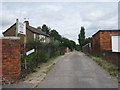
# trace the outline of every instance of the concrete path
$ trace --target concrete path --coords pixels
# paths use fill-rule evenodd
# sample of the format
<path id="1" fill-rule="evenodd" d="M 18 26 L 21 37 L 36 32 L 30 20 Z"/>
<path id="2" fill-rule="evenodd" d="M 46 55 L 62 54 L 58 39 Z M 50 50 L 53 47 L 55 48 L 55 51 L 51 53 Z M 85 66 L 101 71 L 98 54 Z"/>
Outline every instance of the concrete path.
<path id="1" fill-rule="evenodd" d="M 44 81 L 40 83 L 37 87 L 38 88 L 118 88 L 118 86 L 117 79 L 113 78 L 104 70 L 88 57 L 83 54 L 84 53 L 78 52 L 74 51 L 76 52 L 69 53 L 57 63 L 51 72 L 49 72 L 49 73 Z"/>

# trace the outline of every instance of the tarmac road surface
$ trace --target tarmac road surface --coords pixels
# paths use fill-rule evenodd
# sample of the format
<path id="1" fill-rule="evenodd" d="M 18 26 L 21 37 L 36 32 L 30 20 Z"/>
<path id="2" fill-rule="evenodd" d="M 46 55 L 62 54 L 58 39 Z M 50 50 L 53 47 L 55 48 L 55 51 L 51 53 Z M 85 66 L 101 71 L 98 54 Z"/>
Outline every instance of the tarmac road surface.
<path id="1" fill-rule="evenodd" d="M 44 81 L 43 81 L 36 87 L 39 88 L 118 88 L 118 83 L 117 79 L 110 76 L 104 69 L 99 66 L 93 61 L 88 57 L 86 56 L 81 52 L 73 51 L 75 52 L 67 53 L 63 59 L 58 62 L 55 66 L 48 74 Z"/>

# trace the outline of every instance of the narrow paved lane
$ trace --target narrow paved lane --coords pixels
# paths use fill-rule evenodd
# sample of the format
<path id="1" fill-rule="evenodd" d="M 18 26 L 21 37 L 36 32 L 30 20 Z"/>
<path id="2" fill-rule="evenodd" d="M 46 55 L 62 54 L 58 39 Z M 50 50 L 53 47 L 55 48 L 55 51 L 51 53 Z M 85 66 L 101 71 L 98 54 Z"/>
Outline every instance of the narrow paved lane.
<path id="1" fill-rule="evenodd" d="M 100 67 L 88 57 L 83 54 L 84 53 L 79 52 L 75 52 L 77 51 L 70 53 L 66 54 L 66 56 L 56 64 L 52 71 L 50 72 L 49 73 L 45 80 L 39 84 L 37 88 L 118 88 L 118 84 L 116 79 L 110 77 L 110 75 Z"/>

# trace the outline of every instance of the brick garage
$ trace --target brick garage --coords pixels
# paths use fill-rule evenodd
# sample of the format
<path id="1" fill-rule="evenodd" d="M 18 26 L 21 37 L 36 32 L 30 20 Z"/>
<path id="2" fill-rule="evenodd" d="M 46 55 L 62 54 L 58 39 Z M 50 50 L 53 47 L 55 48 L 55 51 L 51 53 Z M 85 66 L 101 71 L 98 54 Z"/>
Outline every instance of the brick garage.
<path id="1" fill-rule="evenodd" d="M 120 53 L 114 53 L 110 50 L 112 50 L 112 45 L 111 34 L 120 34 L 120 30 L 100 30 L 92 36 L 92 54 L 99 56 L 102 56 L 108 59 L 110 59 L 117 60 L 117 62 L 119 57 L 120 59 Z"/>
<path id="2" fill-rule="evenodd" d="M 120 53 L 109 51 L 103 51 L 103 57 L 110 61 L 111 62 L 115 64 L 119 64 L 117 63 L 120 62 Z"/>
<path id="3" fill-rule="evenodd" d="M 20 62 L 20 38 L 18 37 L 2 37 L 0 43 L 1 41 L 0 46 L 2 49 L 2 64 L 0 64 L 0 68 L 2 71 L 2 73 L 1 72 L 0 74 L 2 74 L 2 79 L 3 84 L 6 83 L 16 82 L 19 78 L 20 76 L 20 72 L 21 70 L 20 65 L 21 67 Z"/>
<path id="4" fill-rule="evenodd" d="M 111 34 L 116 34 L 120 33 L 120 30 L 101 30 L 99 31 L 95 34 L 92 36 L 92 52 L 95 53 L 97 54 L 95 55 L 102 55 L 102 51 L 107 49 L 111 50 L 112 48 L 111 38 Z"/>

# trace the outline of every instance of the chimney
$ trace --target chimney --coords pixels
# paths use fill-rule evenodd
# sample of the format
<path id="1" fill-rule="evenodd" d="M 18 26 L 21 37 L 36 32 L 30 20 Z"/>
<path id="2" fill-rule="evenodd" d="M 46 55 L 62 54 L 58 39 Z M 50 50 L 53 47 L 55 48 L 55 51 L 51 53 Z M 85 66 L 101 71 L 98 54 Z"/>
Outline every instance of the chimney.
<path id="1" fill-rule="evenodd" d="M 29 26 L 29 21 L 24 21 L 26 24 L 27 25 Z"/>
<path id="2" fill-rule="evenodd" d="M 40 25 L 38 28 L 37 26 L 37 30 L 41 30 L 41 29 Z"/>

